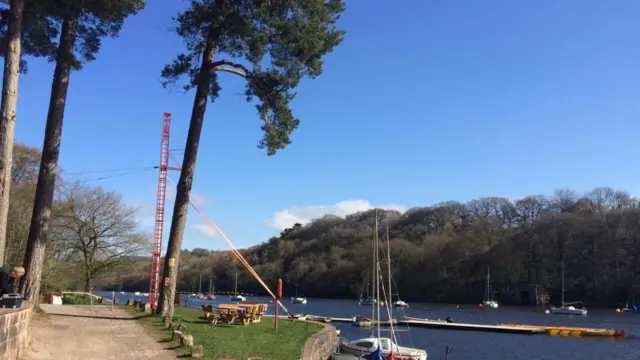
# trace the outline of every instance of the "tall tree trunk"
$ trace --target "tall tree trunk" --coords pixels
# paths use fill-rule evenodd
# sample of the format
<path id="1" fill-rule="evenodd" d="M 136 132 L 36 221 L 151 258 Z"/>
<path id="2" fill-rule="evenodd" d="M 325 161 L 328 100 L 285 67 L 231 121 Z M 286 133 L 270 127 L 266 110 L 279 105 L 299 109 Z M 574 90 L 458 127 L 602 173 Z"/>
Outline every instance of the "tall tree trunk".
<path id="1" fill-rule="evenodd" d="M 29 294 L 29 300 L 38 301 L 47 236 L 54 194 L 64 114 L 71 70 L 71 58 L 73 53 L 76 36 L 78 17 L 75 15 L 66 17 L 63 22 L 53 79 L 40 167 L 28 240 L 24 263 L 26 273 L 23 278 L 21 290 L 25 294 Z"/>
<path id="2" fill-rule="evenodd" d="M 0 127 L 0 267 L 4 266 L 8 214 L 9 208 L 11 177 L 14 136 L 18 90 L 19 68 L 21 53 L 21 38 L 24 4 L 24 0 L 11 0 L 10 5 L 10 18 L 6 35 L 7 45 L 5 52 L 5 60 L 3 77 L 2 96 L 0 107 L 1 118 Z"/>
<path id="3" fill-rule="evenodd" d="M 161 280 L 160 289 L 160 298 L 158 302 L 158 312 L 162 313 L 164 318 L 173 318 L 174 310 L 174 301 L 180 253 L 187 216 L 190 192 L 192 187 L 198 149 L 208 97 L 209 89 L 212 80 L 211 75 L 215 54 L 215 43 L 211 32 L 204 51 L 192 112 L 179 183 L 178 182 L 170 233 L 163 271 L 164 277 L 169 279 L 169 285 L 165 287 L 165 282 Z M 173 266 L 169 266 L 172 258 L 175 262 Z"/>
<path id="4" fill-rule="evenodd" d="M 85 278 L 85 292 L 90 293 L 92 293 L 93 287 L 93 277 L 90 271 L 86 271 Z"/>

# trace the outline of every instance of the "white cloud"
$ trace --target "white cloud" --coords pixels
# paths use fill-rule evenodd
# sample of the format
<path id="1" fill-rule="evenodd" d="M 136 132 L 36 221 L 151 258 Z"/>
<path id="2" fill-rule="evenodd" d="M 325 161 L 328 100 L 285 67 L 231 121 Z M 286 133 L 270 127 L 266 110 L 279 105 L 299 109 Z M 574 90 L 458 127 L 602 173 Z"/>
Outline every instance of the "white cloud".
<path id="1" fill-rule="evenodd" d="M 190 229 L 204 236 L 211 237 L 218 237 L 217 232 L 212 229 L 207 225 L 203 223 L 202 223 L 190 226 Z"/>
<path id="2" fill-rule="evenodd" d="M 374 205 L 366 200 L 345 200 L 332 205 L 316 205 L 304 207 L 296 207 L 285 209 L 275 212 L 271 219 L 264 222 L 266 226 L 281 231 L 292 226 L 296 223 L 306 224 L 313 220 L 328 214 L 343 217 L 347 215 L 375 208 L 379 208 L 391 210 L 397 210 L 402 212 L 406 211 L 406 207 L 399 204 Z"/>

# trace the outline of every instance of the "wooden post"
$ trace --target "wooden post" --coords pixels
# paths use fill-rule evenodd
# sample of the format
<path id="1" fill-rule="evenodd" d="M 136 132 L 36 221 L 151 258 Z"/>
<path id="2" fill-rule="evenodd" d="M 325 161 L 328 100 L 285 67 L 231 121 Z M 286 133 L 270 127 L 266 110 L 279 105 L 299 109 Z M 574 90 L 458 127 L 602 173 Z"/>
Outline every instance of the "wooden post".
<path id="1" fill-rule="evenodd" d="M 277 285 L 277 289 L 275 307 L 275 321 L 274 323 L 275 329 L 277 332 L 278 326 L 278 318 L 279 302 L 282 297 L 282 279 L 278 277 Z"/>

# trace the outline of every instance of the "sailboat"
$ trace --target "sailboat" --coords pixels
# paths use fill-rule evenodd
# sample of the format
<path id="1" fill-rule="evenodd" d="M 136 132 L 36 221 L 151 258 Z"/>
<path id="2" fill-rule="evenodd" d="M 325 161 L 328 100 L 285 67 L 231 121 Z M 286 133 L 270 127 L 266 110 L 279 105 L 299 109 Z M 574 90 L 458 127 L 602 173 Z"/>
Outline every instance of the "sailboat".
<path id="1" fill-rule="evenodd" d="M 127 294 L 123 291 L 122 292 L 123 284 L 121 281 L 119 288 L 119 293 L 125 295 L 123 294 Z"/>
<path id="2" fill-rule="evenodd" d="M 210 277 L 209 282 L 209 289 L 208 293 L 205 297 L 205 299 L 210 300 L 215 300 L 215 286 L 213 285 L 213 281 Z"/>
<path id="3" fill-rule="evenodd" d="M 630 289 L 626 304 L 625 306 L 622 310 L 622 312 L 640 313 L 640 307 L 636 306 L 635 301 L 635 295 L 634 278 L 632 274 L 632 277 Z"/>
<path id="4" fill-rule="evenodd" d="M 372 319 L 376 325 L 377 333 L 375 335 L 373 327 L 369 337 L 340 344 L 340 352 L 367 358 L 368 359 L 407 360 L 427 360 L 427 354 L 424 350 L 406 347 L 398 346 L 393 326 L 393 322 L 390 322 L 390 337 L 381 337 L 380 318 L 381 293 L 380 295 L 380 282 L 382 273 L 379 260 L 378 219 L 376 211 L 376 220 L 374 238 L 373 277 L 375 285 L 372 287 L 376 305 L 372 311 Z M 390 306 L 385 308 L 390 319 L 392 319 Z M 391 284 L 391 275 L 389 270 L 389 284 Z M 384 293 L 384 284 L 382 289 Z"/>
<path id="5" fill-rule="evenodd" d="M 199 276 L 199 282 L 197 298 L 201 300 L 203 300 L 205 298 L 202 292 L 202 275 L 200 271 Z"/>
<path id="6" fill-rule="evenodd" d="M 307 299 L 304 297 L 299 297 L 298 294 L 298 287 L 297 285 L 295 286 L 296 292 L 296 296 L 291 298 L 291 302 L 295 304 L 305 304 L 307 303 Z"/>
<path id="7" fill-rule="evenodd" d="M 487 272 L 487 276 L 485 290 L 485 294 L 484 299 L 482 303 L 482 307 L 497 308 L 499 307 L 498 302 L 493 299 L 493 292 L 490 283 L 490 269 L 488 266 Z"/>
<path id="8" fill-rule="evenodd" d="M 230 297 L 230 300 L 233 301 L 238 302 L 242 302 L 246 301 L 246 297 L 243 296 L 239 294 L 238 295 L 237 286 L 238 273 L 236 271 L 235 276 L 235 278 L 234 295 Z"/>
<path id="9" fill-rule="evenodd" d="M 364 281 L 360 296 L 358 299 L 358 304 L 360 305 L 371 306 L 376 304 L 376 299 L 372 296 L 370 296 L 369 291 L 370 290 L 369 285 L 369 269 L 367 269 L 365 273 L 365 281 Z M 371 288 L 373 288 L 373 281 L 371 284 Z M 366 289 L 366 297 L 364 294 Z"/>
<path id="10" fill-rule="evenodd" d="M 564 298 L 565 291 L 565 287 L 564 280 L 565 274 L 564 263 L 563 261 L 562 268 L 562 282 L 561 307 L 551 307 L 549 312 L 553 314 L 572 315 L 587 315 L 587 310 L 584 308 L 577 308 L 573 306 L 578 304 L 583 305 L 581 301 L 569 303 L 565 303 L 565 296 Z"/>

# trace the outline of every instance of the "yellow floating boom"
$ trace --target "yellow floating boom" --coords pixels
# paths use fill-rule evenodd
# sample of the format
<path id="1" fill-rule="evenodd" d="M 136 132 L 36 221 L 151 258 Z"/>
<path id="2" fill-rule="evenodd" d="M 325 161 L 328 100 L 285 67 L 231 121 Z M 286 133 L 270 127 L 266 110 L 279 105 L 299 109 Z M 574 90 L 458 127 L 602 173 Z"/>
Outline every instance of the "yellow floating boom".
<path id="1" fill-rule="evenodd" d="M 533 327 L 540 327 L 544 329 L 546 333 L 552 336 L 562 336 L 585 337 L 624 337 L 625 333 L 623 329 L 612 329 L 596 328 L 576 327 L 553 326 L 537 325 L 528 325 L 506 324 L 501 324 L 504 326 L 509 326 L 517 328 L 526 327 L 528 328 Z"/>

